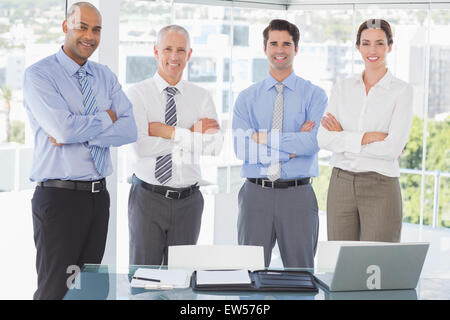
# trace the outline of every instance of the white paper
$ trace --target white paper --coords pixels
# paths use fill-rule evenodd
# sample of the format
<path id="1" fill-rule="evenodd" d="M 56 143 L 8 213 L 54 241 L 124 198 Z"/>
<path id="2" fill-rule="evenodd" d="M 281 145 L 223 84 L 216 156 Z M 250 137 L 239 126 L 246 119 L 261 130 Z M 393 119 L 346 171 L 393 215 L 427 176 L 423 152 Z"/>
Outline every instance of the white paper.
<path id="1" fill-rule="evenodd" d="M 226 271 L 218 270 L 212 270 L 208 271 L 204 270 L 197 270 L 197 284 L 200 285 L 228 284 L 250 284 L 251 281 L 248 270 L 224 270 Z"/>
<path id="2" fill-rule="evenodd" d="M 132 287 L 139 287 L 143 288 L 148 287 L 153 287 L 156 289 L 161 288 L 161 289 L 173 287 L 174 288 L 184 288 L 189 286 L 189 275 L 187 271 L 183 270 L 174 269 L 170 270 L 150 269 L 146 268 L 138 268 L 135 273 L 134 277 L 148 278 L 153 279 L 157 279 L 161 281 L 159 282 L 150 281 L 146 280 L 132 279 L 131 284 Z"/>
<path id="3" fill-rule="evenodd" d="M 262 246 L 227 245 L 183 245 L 179 246 L 168 246 L 168 269 L 178 269 L 203 270 L 235 270 L 240 269 L 255 270 L 264 269 L 264 252 Z"/>

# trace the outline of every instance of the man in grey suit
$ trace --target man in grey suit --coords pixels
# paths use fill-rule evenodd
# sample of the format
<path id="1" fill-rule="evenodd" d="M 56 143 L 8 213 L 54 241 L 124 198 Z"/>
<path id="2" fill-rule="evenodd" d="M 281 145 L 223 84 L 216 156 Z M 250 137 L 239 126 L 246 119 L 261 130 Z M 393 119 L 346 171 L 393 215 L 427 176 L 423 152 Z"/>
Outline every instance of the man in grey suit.
<path id="1" fill-rule="evenodd" d="M 214 104 L 210 95 L 206 90 L 182 79 L 183 71 L 192 53 L 188 32 L 181 26 L 171 25 L 160 30 L 154 50 L 154 55 L 158 62 L 158 70 L 154 76 L 131 87 L 127 93 L 133 104 L 138 131 L 138 141 L 133 145 L 137 160 L 134 166 L 134 173 L 128 201 L 130 245 L 130 264 L 149 265 L 168 264 L 167 248 L 171 245 L 185 245 L 196 244 L 199 235 L 204 201 L 198 185 L 201 175 L 199 161 L 200 155 L 217 155 L 221 150 L 223 139 L 219 126 Z"/>

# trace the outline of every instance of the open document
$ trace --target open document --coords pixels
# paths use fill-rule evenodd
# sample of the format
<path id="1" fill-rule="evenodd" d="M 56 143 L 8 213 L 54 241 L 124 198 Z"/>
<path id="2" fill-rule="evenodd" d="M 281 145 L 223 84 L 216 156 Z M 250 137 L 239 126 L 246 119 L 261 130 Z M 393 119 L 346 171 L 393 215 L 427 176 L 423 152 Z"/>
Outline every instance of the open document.
<path id="1" fill-rule="evenodd" d="M 137 288 L 154 289 L 159 289 L 164 290 L 176 288 L 186 288 L 190 286 L 190 275 L 187 271 L 178 269 L 164 270 L 158 269 L 138 268 L 134 274 L 131 281 L 131 287 Z"/>
<path id="2" fill-rule="evenodd" d="M 257 270 L 253 271 L 243 270 L 196 270 L 192 276 L 193 290 L 204 291 L 279 291 L 286 292 L 295 291 L 316 293 L 318 290 L 314 282 L 312 274 L 306 271 L 300 270 Z"/>

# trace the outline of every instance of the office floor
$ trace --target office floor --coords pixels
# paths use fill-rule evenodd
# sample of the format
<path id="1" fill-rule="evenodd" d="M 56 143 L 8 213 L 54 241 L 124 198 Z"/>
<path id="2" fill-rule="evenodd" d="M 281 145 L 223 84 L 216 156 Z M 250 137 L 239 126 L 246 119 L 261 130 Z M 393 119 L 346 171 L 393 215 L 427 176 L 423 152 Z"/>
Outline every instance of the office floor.
<path id="1" fill-rule="evenodd" d="M 31 199 L 34 191 L 33 189 L 17 192 L 0 192 L 0 253 L 0 299 L 31 299 L 36 287 L 37 279 L 35 268 L 35 249 L 33 237 L 33 231 L 31 209 Z"/>

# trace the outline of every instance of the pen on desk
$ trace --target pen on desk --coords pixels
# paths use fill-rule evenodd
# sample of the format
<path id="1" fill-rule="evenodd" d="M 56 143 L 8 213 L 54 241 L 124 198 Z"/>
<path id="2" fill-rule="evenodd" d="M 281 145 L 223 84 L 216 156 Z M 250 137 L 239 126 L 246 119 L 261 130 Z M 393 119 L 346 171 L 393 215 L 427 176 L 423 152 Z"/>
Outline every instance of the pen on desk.
<path id="1" fill-rule="evenodd" d="M 133 276 L 132 278 L 138 280 L 142 280 L 156 282 L 160 282 L 162 281 L 158 279 L 154 279 L 142 277 L 137 277 Z"/>

